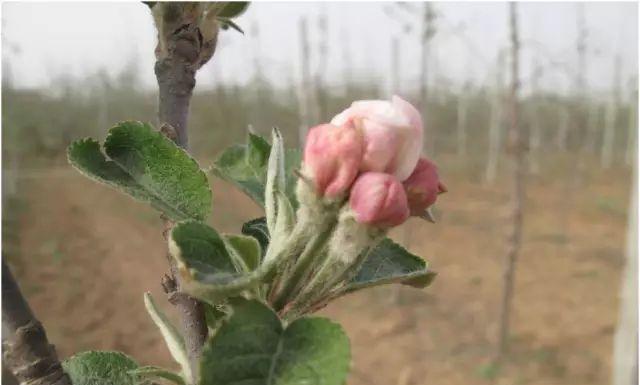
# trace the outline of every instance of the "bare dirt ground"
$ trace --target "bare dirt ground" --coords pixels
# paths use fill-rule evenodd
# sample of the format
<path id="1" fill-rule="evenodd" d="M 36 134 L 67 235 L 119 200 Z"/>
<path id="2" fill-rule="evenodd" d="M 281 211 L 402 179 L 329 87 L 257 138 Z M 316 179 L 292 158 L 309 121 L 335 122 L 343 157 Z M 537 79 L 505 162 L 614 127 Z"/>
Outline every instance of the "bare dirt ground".
<path id="1" fill-rule="evenodd" d="M 382 287 L 346 297 L 329 306 L 322 314 L 342 323 L 351 339 L 354 360 L 349 385 L 499 384 L 580 385 L 608 383 L 610 378 L 612 341 L 616 318 L 619 275 L 623 262 L 629 175 L 625 170 L 592 175 L 580 187 L 569 191 L 563 177 L 551 182 L 536 178 L 530 180 L 526 210 L 524 248 L 517 271 L 510 354 L 500 370 L 486 365 L 492 353 L 500 291 L 501 265 L 507 221 L 508 186 L 485 187 L 451 174 L 446 180 L 450 192 L 439 201 L 440 222 L 435 226 L 411 219 L 410 249 L 426 258 L 440 275 L 431 287 L 422 291 L 409 288 Z M 157 331 L 144 310 L 142 292 L 151 291 L 162 306 L 175 317 L 160 289 L 159 281 L 167 266 L 158 213 L 110 189 L 90 181 L 67 169 L 58 167 L 21 183 L 21 209 L 16 211 L 16 253 L 8 258 L 34 309 L 62 357 L 87 349 L 118 349 L 132 355 L 141 363 L 174 367 Z M 256 206 L 224 183 L 214 182 L 214 225 L 223 232 L 237 232 L 241 223 L 260 214 Z M 394 231 L 395 238 L 404 239 L 402 230 Z"/>

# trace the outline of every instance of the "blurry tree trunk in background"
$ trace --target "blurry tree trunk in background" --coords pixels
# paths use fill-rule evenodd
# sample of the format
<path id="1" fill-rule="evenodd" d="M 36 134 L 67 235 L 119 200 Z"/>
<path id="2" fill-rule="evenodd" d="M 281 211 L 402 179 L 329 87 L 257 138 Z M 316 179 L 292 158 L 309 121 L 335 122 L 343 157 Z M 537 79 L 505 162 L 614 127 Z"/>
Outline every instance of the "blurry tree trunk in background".
<path id="1" fill-rule="evenodd" d="M 512 176 L 511 227 L 508 242 L 508 247 L 503 264 L 503 283 L 501 305 L 499 313 L 499 323 L 496 354 L 495 356 L 496 362 L 500 362 L 508 348 L 509 326 L 514 286 L 516 266 L 522 243 L 523 211 L 525 196 L 526 146 L 519 119 L 519 65 L 520 45 L 518 31 L 517 4 L 513 2 L 509 2 L 509 17 L 511 48 L 511 86 L 509 98 L 509 115 L 510 119 L 509 142 L 509 147 L 512 157 Z"/>
<path id="2" fill-rule="evenodd" d="M 634 163 L 630 202 L 628 215 L 626 263 L 621 279 L 620 298 L 619 307 L 618 322 L 614 339 L 613 380 L 613 385 L 638 385 L 638 273 L 638 168 L 637 157 L 634 156 Z"/>
<path id="3" fill-rule="evenodd" d="M 539 104 L 540 100 L 538 97 L 538 82 L 543 75 L 542 68 L 535 59 L 532 64 L 531 87 L 531 98 L 529 112 L 529 122 L 530 126 L 529 139 L 529 171 L 534 174 L 540 173 L 539 155 L 541 140 L 541 128 L 539 112 Z"/>
<path id="4" fill-rule="evenodd" d="M 313 124 L 326 120 L 327 110 L 327 92 L 325 82 L 326 71 L 328 63 L 328 46 L 327 42 L 329 38 L 328 35 L 328 19 L 326 14 L 320 14 L 318 20 L 318 29 L 319 33 L 318 46 L 318 62 L 316 68 L 315 80 L 314 85 L 315 97 L 317 104 L 317 119 Z"/>
<path id="5" fill-rule="evenodd" d="M 307 19 L 303 17 L 300 21 L 299 27 L 300 41 L 301 79 L 299 97 L 299 106 L 300 124 L 298 133 L 299 137 L 300 148 L 303 148 L 307 130 L 310 128 L 314 121 L 313 106 L 312 96 L 314 92 L 311 77 L 309 58 L 310 51 L 309 48 Z"/>
<path id="6" fill-rule="evenodd" d="M 569 108 L 566 101 L 562 101 L 558 106 L 558 129 L 555 142 L 556 148 L 560 151 L 565 151 L 567 147 L 567 142 L 570 125 L 570 117 Z"/>
<path id="7" fill-rule="evenodd" d="M 597 137 L 600 125 L 599 104 L 594 100 L 592 99 L 588 101 L 587 126 L 587 130 L 584 150 L 586 154 L 594 154 L 596 151 L 596 147 Z"/>
<path id="8" fill-rule="evenodd" d="M 398 37 L 394 36 L 391 40 L 391 88 L 391 93 L 396 94 L 400 92 L 400 48 L 399 50 L 400 41 Z"/>
<path id="9" fill-rule="evenodd" d="M 260 49 L 260 33 L 257 21 L 253 20 L 250 27 L 250 38 L 252 46 L 252 51 L 253 77 L 252 81 L 251 103 L 253 108 L 250 108 L 248 112 L 250 125 L 255 129 L 257 127 L 260 131 L 262 119 L 265 116 L 263 110 L 263 102 L 261 98 L 263 95 L 262 88 L 264 84 L 264 78 L 261 60 Z"/>
<path id="10" fill-rule="evenodd" d="M 628 127 L 625 156 L 625 160 L 628 165 L 635 165 L 635 155 L 637 148 L 638 116 L 638 93 L 636 84 L 637 80 L 633 78 L 632 83 L 632 88 L 630 97 L 627 123 Z"/>
<path id="11" fill-rule="evenodd" d="M 458 98 L 456 123 L 457 129 L 457 154 L 460 161 L 463 162 L 466 157 L 467 145 L 467 120 L 469 104 L 469 96 L 467 95 L 470 91 L 470 83 L 466 81 Z"/>
<path id="12" fill-rule="evenodd" d="M 489 140 L 487 163 L 484 180 L 486 184 L 492 184 L 496 179 L 501 150 L 503 117 L 503 90 L 504 56 L 500 53 L 498 53 L 497 59 L 495 85 L 492 98 L 490 104 Z"/>
<path id="13" fill-rule="evenodd" d="M 621 57 L 618 53 L 615 58 L 614 71 L 614 78 L 610 96 L 605 111 L 605 120 L 603 138 L 601 153 L 601 167 L 606 168 L 610 168 L 613 162 L 615 138 L 615 133 L 617 125 L 617 112 L 619 103 L 620 87 Z"/>
<path id="14" fill-rule="evenodd" d="M 348 29 L 343 27 L 340 34 L 341 38 L 342 46 L 342 74 L 343 88 L 344 96 L 348 99 L 350 99 L 351 91 L 351 86 L 353 81 L 352 76 L 352 55 L 351 50 L 349 46 L 349 40 Z"/>
<path id="15" fill-rule="evenodd" d="M 109 105 L 108 96 L 110 93 L 110 86 L 109 81 L 105 73 L 101 80 L 100 95 L 99 99 L 98 114 L 97 121 L 96 130 L 94 134 L 96 138 L 101 138 L 106 128 L 110 126 L 109 111 Z"/>
<path id="16" fill-rule="evenodd" d="M 429 123 L 429 114 L 428 110 L 429 106 L 429 62 L 430 42 L 436 31 L 434 24 L 435 15 L 430 2 L 424 2 L 423 6 L 421 42 L 420 80 L 419 93 L 419 102 L 420 108 L 424 122 L 425 130 L 425 136 L 431 139 L 426 141 L 427 145 L 426 151 L 428 155 L 433 157 L 435 149 L 434 143 L 435 139 L 435 133 Z"/>

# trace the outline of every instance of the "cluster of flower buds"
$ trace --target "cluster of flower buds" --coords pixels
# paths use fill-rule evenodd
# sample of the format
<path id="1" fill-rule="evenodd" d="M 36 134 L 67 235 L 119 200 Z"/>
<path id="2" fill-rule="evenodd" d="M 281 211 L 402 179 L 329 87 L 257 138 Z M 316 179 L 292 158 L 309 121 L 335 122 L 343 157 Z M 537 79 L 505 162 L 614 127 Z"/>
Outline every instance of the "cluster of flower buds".
<path id="1" fill-rule="evenodd" d="M 389 228 L 402 224 L 411 216 L 425 217 L 428 207 L 435 203 L 438 194 L 447 190 L 439 180 L 436 166 L 429 160 L 420 156 L 423 144 L 423 123 L 420 114 L 414 106 L 396 95 L 389 101 L 356 101 L 348 108 L 333 118 L 329 124 L 318 125 L 309 131 L 304 152 L 304 162 L 302 172 L 312 183 L 318 196 L 331 201 L 349 199 L 349 204 L 356 220 L 360 223 L 382 228 Z"/>
<path id="2" fill-rule="evenodd" d="M 296 229 L 290 238 L 294 240 L 291 255 L 298 255 L 281 275 L 282 287 L 274 291 L 276 308 L 304 313 L 306 307 L 330 295 L 333 289 L 349 279 L 349 275 L 355 273 L 364 257 L 384 236 L 389 229 L 404 223 L 411 215 L 429 219 L 428 209 L 446 189 L 439 179 L 436 165 L 420 155 L 423 145 L 423 121 L 417 109 L 397 95 L 390 101 L 357 101 L 326 124 L 321 124 L 310 129 L 306 139 L 301 175 L 296 192 L 299 204 Z"/>

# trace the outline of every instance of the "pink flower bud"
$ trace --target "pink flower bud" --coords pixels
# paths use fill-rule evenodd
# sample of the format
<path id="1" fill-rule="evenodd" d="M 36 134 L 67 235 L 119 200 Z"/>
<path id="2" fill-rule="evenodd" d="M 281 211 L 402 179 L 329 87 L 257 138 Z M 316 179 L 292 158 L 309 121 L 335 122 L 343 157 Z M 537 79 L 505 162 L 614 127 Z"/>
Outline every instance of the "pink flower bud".
<path id="1" fill-rule="evenodd" d="M 407 197 L 410 210 L 412 216 L 422 216 L 428 207 L 435 203 L 438 194 L 442 193 L 447 191 L 446 187 L 440 182 L 436 165 L 425 158 L 420 158 L 413 172 L 409 178 L 403 182 Z"/>
<path id="2" fill-rule="evenodd" d="M 360 175 L 356 180 L 351 190 L 350 201 L 350 207 L 354 211 L 356 220 L 358 222 L 381 227 L 391 227 L 399 225 L 406 221 L 409 216 L 409 211 L 406 194 L 402 185 L 396 178 L 388 174 L 375 172 L 367 172 Z"/>
<path id="3" fill-rule="evenodd" d="M 364 139 L 364 153 L 360 171 L 368 171 L 383 172 L 391 174 L 401 181 L 405 180 L 412 172 L 421 154 L 423 143 L 423 125 L 421 116 L 417 109 L 408 102 L 397 96 L 393 96 L 391 101 L 374 100 L 356 101 L 350 107 L 334 117 L 330 123 L 338 126 L 347 125 L 355 126 L 362 130 Z"/>
<path id="4" fill-rule="evenodd" d="M 361 133 L 355 127 L 349 126 L 338 127 L 330 124 L 323 124 L 311 128 L 307 135 L 304 153 L 304 173 L 311 178 L 315 185 L 317 194 L 330 198 L 335 198 L 347 193 L 357 175 L 362 160 L 363 144 Z"/>

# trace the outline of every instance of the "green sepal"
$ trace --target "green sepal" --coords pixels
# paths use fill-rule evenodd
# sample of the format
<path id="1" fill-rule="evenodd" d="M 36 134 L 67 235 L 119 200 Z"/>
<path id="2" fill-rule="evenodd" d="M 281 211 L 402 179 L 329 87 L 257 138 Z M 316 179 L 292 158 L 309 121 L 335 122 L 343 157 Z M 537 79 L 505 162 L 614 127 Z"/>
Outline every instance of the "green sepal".
<path id="1" fill-rule="evenodd" d="M 385 238 L 370 252 L 362 264 L 359 270 L 341 291 L 346 292 L 350 292 L 364 288 L 385 284 L 394 283 L 401 283 L 421 288 L 428 286 L 433 280 L 436 274 L 428 269 L 428 263 L 421 258 L 411 253 L 401 246 L 394 242 L 389 238 Z"/>

